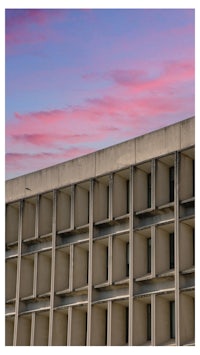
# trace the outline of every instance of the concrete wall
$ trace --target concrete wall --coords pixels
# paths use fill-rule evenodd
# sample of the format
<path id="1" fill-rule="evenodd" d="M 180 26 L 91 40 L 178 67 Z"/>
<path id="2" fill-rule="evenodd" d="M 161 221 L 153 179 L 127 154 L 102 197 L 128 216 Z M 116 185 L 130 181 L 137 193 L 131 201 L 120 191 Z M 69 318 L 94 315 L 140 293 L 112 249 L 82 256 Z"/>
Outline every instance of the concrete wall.
<path id="1" fill-rule="evenodd" d="M 6 223 L 6 238 L 9 244 L 17 241 L 18 239 L 18 234 L 19 216 L 19 205 L 13 206 L 7 205 L 6 208 L 6 216 L 7 214 Z"/>
<path id="2" fill-rule="evenodd" d="M 107 184 L 104 184 L 99 181 L 95 181 L 94 186 L 94 222 L 102 221 L 108 218 L 108 213 L 109 207 L 108 209 L 109 204 L 108 199 L 109 199 L 108 186 L 109 182 L 107 180 Z"/>
<path id="3" fill-rule="evenodd" d="M 47 196 L 43 195 L 40 197 L 39 219 L 39 236 L 45 235 L 51 233 L 52 231 L 52 216 L 53 208 L 52 193 L 50 197 L 45 197 Z"/>
<path id="4" fill-rule="evenodd" d="M 195 315 L 194 310 L 194 299 L 191 297 L 182 293 L 180 296 L 180 305 L 182 312 L 181 310 L 180 318 L 181 326 L 182 324 L 180 331 L 180 340 L 182 346 L 182 344 L 186 344 L 188 343 L 194 339 L 195 326 L 195 322 L 194 315 Z"/>
<path id="5" fill-rule="evenodd" d="M 107 323 L 106 314 L 106 309 L 97 305 L 96 305 L 92 307 L 92 317 L 91 322 L 92 326 L 91 331 L 92 331 L 91 336 L 91 345 L 100 346 L 108 345 L 107 344 L 106 340 L 107 338 L 106 330 L 107 331 L 106 321 Z"/>
<path id="6" fill-rule="evenodd" d="M 116 302 L 113 302 L 112 304 L 112 308 L 111 327 L 111 345 L 115 346 L 120 345 L 125 345 L 126 343 L 126 308 Z"/>
<path id="7" fill-rule="evenodd" d="M 31 325 L 31 315 L 27 316 L 20 316 L 18 322 L 18 330 L 17 345 L 20 346 L 29 346 L 30 344 Z"/>
<path id="8" fill-rule="evenodd" d="M 70 263 L 70 249 L 68 248 L 61 248 L 63 249 L 56 250 L 55 265 L 55 290 L 56 292 L 59 291 L 70 288 L 69 287 L 69 283 Z"/>
<path id="9" fill-rule="evenodd" d="M 48 344 L 49 325 L 49 312 L 37 312 L 35 318 L 35 328 L 34 341 L 34 345 L 41 346 L 47 346 Z"/>
<path id="10" fill-rule="evenodd" d="M 147 339 L 147 314 L 146 305 L 144 302 L 137 300 L 139 301 L 134 301 L 133 314 L 133 345 L 137 346 L 139 345 L 143 345 L 146 343 Z"/>
<path id="11" fill-rule="evenodd" d="M 107 249 L 105 245 L 100 242 L 94 242 L 93 247 L 93 268 L 92 266 L 93 272 L 93 283 L 94 285 L 102 283 L 106 281 L 107 281 L 107 275 L 106 265 L 107 253 Z"/>
<path id="12" fill-rule="evenodd" d="M 6 201 L 8 202 L 33 195 L 56 188 L 74 183 L 107 173 L 111 171 L 121 169 L 129 165 L 141 162 L 152 158 L 156 156 L 163 155 L 173 151 L 182 149 L 189 146 L 194 145 L 194 118 L 191 118 L 161 129 L 145 135 L 105 149 L 96 152 L 64 163 L 13 179 L 6 181 Z M 32 189 L 27 190 L 26 188 Z"/>
<path id="13" fill-rule="evenodd" d="M 5 324 L 5 333 L 6 337 L 5 341 L 6 345 L 11 346 L 13 345 L 13 341 L 14 325 L 14 317 L 7 318 Z"/>
<path id="14" fill-rule="evenodd" d="M 169 233 L 166 231 L 162 229 L 157 229 L 156 232 L 156 249 L 155 251 L 156 255 L 155 259 L 156 265 L 156 273 L 158 274 L 169 270 L 170 268 L 170 254 L 169 245 L 170 247 L 169 240 Z"/>
<path id="15" fill-rule="evenodd" d="M 31 296 L 33 293 L 33 286 L 34 268 L 34 256 L 32 255 L 29 257 L 22 257 L 21 262 L 20 289 L 20 297 L 24 297 Z"/>
<path id="16" fill-rule="evenodd" d="M 147 209 L 147 203 L 148 199 L 147 194 L 147 173 L 138 168 L 135 169 L 134 180 L 134 185 L 135 183 L 133 196 L 134 198 L 134 208 L 136 211 L 140 211 L 146 209 Z"/>
<path id="17" fill-rule="evenodd" d="M 16 294 L 16 284 L 17 266 L 17 258 L 12 258 L 14 259 L 8 260 L 6 262 L 6 283 L 6 298 L 7 300 L 15 298 Z"/>
<path id="18" fill-rule="evenodd" d="M 179 240 L 180 246 L 180 270 L 182 271 L 192 267 L 193 265 L 193 228 L 188 225 L 184 223 L 180 223 L 180 242 Z"/>
<path id="19" fill-rule="evenodd" d="M 182 154 L 181 156 L 180 167 L 180 200 L 184 200 L 193 197 L 193 160 L 186 156 L 187 155 Z"/>
<path id="20" fill-rule="evenodd" d="M 126 276 L 126 243 L 120 239 L 118 238 L 113 238 L 113 251 L 112 255 L 113 255 L 112 259 L 113 263 L 112 268 L 112 277 L 113 281 L 118 281 L 124 279 Z"/>
<path id="21" fill-rule="evenodd" d="M 159 161 L 157 161 L 156 168 L 156 206 L 160 206 L 169 203 L 169 167 L 163 163 Z"/>
<path id="22" fill-rule="evenodd" d="M 56 223 L 57 227 L 57 231 L 60 231 L 71 228 L 70 227 L 71 217 L 71 196 L 63 191 L 59 191 L 57 195 L 57 211 L 56 215 L 57 221 Z"/>
<path id="23" fill-rule="evenodd" d="M 155 321 L 156 327 L 156 340 L 157 344 L 155 345 L 161 345 L 168 341 L 170 338 L 170 314 L 169 310 L 170 308 L 170 304 L 168 300 L 161 296 L 157 296 L 156 299 L 156 323 Z"/>
<path id="24" fill-rule="evenodd" d="M 34 201 L 24 200 L 23 207 L 23 218 L 22 233 L 22 237 L 23 239 L 32 238 L 35 236 L 35 227 L 36 209 L 36 200 Z"/>
<path id="25" fill-rule="evenodd" d="M 74 246 L 73 265 L 73 287 L 76 288 L 77 288 L 88 285 L 87 284 L 88 266 L 88 258 L 87 249 L 81 246 L 77 245 Z"/>
<path id="26" fill-rule="evenodd" d="M 67 329 L 68 319 L 67 312 L 66 310 L 64 311 L 54 311 L 53 320 L 53 334 L 52 345 L 55 346 L 63 346 L 67 345 Z"/>
<path id="27" fill-rule="evenodd" d="M 124 215 L 127 213 L 127 191 L 126 180 L 117 174 L 114 174 L 113 196 L 113 217 L 116 217 Z"/>
<path id="28" fill-rule="evenodd" d="M 87 336 L 86 321 L 87 314 L 86 312 L 74 307 L 72 311 L 73 314 L 72 319 L 72 323 L 71 328 L 72 326 L 71 339 L 71 345 L 80 346 L 86 345 L 86 334 Z"/>
<path id="29" fill-rule="evenodd" d="M 51 257 L 49 252 L 40 252 L 42 253 L 38 253 L 38 265 L 37 284 L 37 294 L 39 294 L 39 295 L 50 291 L 51 281 Z"/>

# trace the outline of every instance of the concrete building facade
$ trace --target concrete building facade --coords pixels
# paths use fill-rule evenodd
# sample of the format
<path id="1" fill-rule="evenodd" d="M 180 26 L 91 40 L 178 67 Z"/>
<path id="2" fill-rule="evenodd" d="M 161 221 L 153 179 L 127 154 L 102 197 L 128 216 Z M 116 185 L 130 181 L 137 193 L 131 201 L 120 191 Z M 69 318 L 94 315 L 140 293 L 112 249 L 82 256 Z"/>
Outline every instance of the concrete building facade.
<path id="1" fill-rule="evenodd" d="M 195 280 L 194 276 L 195 255 L 194 164 L 195 158 L 194 117 L 178 123 L 91 154 L 45 169 L 10 180 L 6 182 L 6 345 L 136 345 L 195 345 Z"/>

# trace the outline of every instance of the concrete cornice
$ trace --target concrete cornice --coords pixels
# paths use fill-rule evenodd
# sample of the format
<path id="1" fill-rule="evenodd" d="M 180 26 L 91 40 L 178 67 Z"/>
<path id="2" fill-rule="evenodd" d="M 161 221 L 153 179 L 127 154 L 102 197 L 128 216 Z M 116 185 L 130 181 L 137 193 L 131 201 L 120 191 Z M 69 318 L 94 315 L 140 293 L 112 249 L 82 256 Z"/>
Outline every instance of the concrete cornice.
<path id="1" fill-rule="evenodd" d="M 154 157 L 158 157 L 179 150 L 181 150 L 194 145 L 195 141 L 195 119 L 192 117 L 174 124 L 146 134 L 115 145 L 95 152 L 63 163 L 59 164 L 28 174 L 6 181 L 6 202 L 10 202 L 62 187 L 95 177 L 103 175 L 150 159 Z"/>

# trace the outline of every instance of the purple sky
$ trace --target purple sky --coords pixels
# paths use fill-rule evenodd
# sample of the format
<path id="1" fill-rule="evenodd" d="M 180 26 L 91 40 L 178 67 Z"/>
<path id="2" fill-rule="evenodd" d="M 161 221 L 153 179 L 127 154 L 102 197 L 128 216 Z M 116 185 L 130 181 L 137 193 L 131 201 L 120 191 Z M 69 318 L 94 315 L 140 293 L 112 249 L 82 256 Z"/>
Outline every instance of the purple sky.
<path id="1" fill-rule="evenodd" d="M 106 10 L 36 10 L 8 9 L 6 13 L 6 178 L 8 179 L 59 163 L 146 133 L 194 115 L 194 10 L 168 9 L 155 10 L 151 9 Z"/>

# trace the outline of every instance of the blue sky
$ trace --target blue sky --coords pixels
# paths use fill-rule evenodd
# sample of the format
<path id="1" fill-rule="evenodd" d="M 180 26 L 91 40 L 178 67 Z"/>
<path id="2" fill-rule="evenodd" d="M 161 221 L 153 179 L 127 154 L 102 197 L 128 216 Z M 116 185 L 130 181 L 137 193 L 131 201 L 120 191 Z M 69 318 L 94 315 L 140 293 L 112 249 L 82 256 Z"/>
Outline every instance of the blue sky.
<path id="1" fill-rule="evenodd" d="M 98 9 L 55 10 L 41 9 L 7 9 L 6 14 L 6 177 L 10 178 L 52 165 L 108 146 L 162 127 L 194 115 L 194 10 L 188 9 Z"/>

